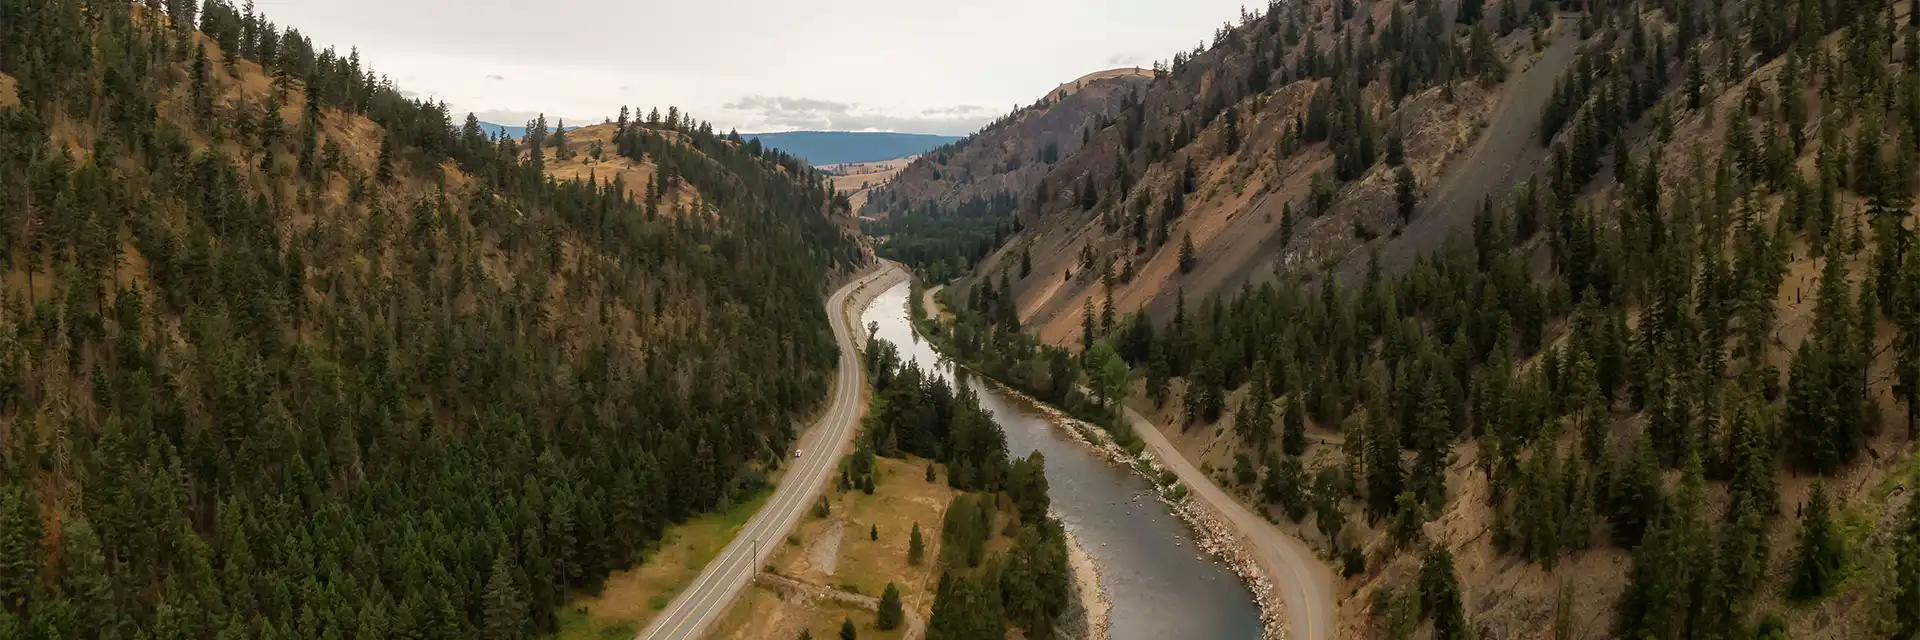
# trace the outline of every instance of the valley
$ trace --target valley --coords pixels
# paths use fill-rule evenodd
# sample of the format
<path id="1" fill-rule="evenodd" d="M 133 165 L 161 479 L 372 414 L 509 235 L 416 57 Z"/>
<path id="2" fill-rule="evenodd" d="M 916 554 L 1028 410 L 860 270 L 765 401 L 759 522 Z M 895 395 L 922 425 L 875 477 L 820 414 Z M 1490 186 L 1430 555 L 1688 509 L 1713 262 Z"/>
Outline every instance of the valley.
<path id="1" fill-rule="evenodd" d="M 1154 2 L 1084 17 L 1065 4 L 840 6 L 586 3 L 569 9 L 563 46 L 524 35 L 525 23 L 399 1 L 323 12 L 280 0 L 0 0 L 0 638 L 826 639 L 1495 638 L 1910 638 L 1920 627 L 1920 0 L 1284 0 L 1243 7 Z"/>

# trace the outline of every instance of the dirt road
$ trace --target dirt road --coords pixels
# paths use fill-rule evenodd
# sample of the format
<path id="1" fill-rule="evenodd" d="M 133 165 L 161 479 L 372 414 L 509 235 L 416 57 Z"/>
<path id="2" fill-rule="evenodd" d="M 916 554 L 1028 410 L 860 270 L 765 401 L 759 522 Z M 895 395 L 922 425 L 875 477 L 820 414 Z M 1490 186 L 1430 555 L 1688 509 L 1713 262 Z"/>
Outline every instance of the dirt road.
<path id="1" fill-rule="evenodd" d="M 1191 497 L 1199 498 L 1236 529 L 1274 585 L 1285 606 L 1291 632 L 1288 637 L 1297 640 L 1323 640 L 1332 636 L 1337 599 L 1334 587 L 1334 574 L 1303 542 L 1282 532 L 1228 494 L 1185 458 L 1156 425 L 1128 407 L 1124 414 L 1137 434 L 1165 467 L 1173 471 L 1189 489 Z"/>

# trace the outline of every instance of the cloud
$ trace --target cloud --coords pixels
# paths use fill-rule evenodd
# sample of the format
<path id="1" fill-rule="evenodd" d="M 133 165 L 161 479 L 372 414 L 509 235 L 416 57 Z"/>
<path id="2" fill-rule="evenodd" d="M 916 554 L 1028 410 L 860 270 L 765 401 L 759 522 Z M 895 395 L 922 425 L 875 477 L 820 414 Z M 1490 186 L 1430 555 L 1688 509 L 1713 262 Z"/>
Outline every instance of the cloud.
<path id="1" fill-rule="evenodd" d="M 743 130 L 756 131 L 807 130 L 886 131 L 962 135 L 976 131 L 1000 114 L 986 108 L 972 105 L 958 105 L 920 110 L 917 115 L 904 115 L 862 105 L 858 103 L 799 97 L 750 95 L 724 105 L 723 109 L 739 114 L 738 120 L 744 123 Z"/>
<path id="2" fill-rule="evenodd" d="M 403 98 L 410 99 L 416 99 L 420 97 L 421 93 L 416 91 L 408 90 L 403 90 L 399 93 Z"/>
<path id="3" fill-rule="evenodd" d="M 975 105 L 957 105 L 949 107 L 926 109 L 921 112 L 921 116 L 964 116 L 995 115 L 991 109 Z"/>
<path id="4" fill-rule="evenodd" d="M 510 126 L 521 126 L 542 115 L 540 112 L 505 109 L 474 110 L 473 114 L 481 121 Z M 552 113 L 546 113 L 547 122 L 553 126 L 563 119 L 570 121 L 569 129 L 584 123 L 597 122 L 602 118 L 581 118 L 567 117 L 563 118 Z"/>
<path id="5" fill-rule="evenodd" d="M 500 75 L 494 74 L 489 74 L 485 76 L 485 79 L 495 81 L 504 81 L 505 77 Z"/>
<path id="6" fill-rule="evenodd" d="M 1116 68 L 1134 66 L 1141 66 L 1140 61 L 1147 57 L 1141 54 L 1128 52 L 1117 54 L 1110 57 L 1105 61 L 1105 66 L 1112 68 Z"/>

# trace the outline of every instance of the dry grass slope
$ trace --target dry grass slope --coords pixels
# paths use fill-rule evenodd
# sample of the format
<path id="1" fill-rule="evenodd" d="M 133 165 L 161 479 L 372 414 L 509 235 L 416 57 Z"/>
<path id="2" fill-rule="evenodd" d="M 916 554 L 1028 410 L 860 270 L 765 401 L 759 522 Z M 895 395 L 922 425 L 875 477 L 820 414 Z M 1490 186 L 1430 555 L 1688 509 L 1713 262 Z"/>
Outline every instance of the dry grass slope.
<path id="1" fill-rule="evenodd" d="M 889 182 L 915 160 L 920 157 L 917 155 L 877 162 L 830 165 L 823 168 L 836 172 L 830 179 L 836 192 L 848 195 L 852 210 L 860 212 L 872 190 Z"/>
<path id="2" fill-rule="evenodd" d="M 597 180 L 603 183 L 618 179 L 623 181 L 628 194 L 636 200 L 643 198 L 658 168 L 650 161 L 637 160 L 617 155 L 613 139 L 617 126 L 610 124 L 598 124 L 568 130 L 567 146 L 575 154 L 571 158 L 563 160 L 556 157 L 557 148 L 546 149 L 545 164 L 546 173 L 558 180 Z M 669 187 L 671 197 L 663 201 L 660 214 L 670 216 L 683 212 L 699 211 L 705 203 L 699 193 L 683 182 L 677 182 Z M 599 157 L 594 156 L 597 148 Z"/>
<path id="3" fill-rule="evenodd" d="M 937 565 L 939 537 L 945 509 L 957 493 L 945 484 L 943 470 L 935 482 L 924 481 L 926 460 L 877 458 L 876 493 L 829 492 L 830 514 L 827 518 L 808 518 L 769 563 L 772 573 L 815 586 L 877 598 L 889 582 L 899 587 L 904 610 L 924 621 L 930 614 L 938 579 Z M 712 637 L 733 640 L 797 637 L 803 628 L 817 638 L 837 637 L 843 619 L 853 619 L 861 638 L 901 638 L 907 626 L 886 632 L 876 629 L 872 611 L 755 586 L 734 603 L 715 626 Z M 916 567 L 907 563 L 911 529 L 918 522 L 924 540 L 924 561 Z M 879 540 L 869 537 L 876 526 Z"/>

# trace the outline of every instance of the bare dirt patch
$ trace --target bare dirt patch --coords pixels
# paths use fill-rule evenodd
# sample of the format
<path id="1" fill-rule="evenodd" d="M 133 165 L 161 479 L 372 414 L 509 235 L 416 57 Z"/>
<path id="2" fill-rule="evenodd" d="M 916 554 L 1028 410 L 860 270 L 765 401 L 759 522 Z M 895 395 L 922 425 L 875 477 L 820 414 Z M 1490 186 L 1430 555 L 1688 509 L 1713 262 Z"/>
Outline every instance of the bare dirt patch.
<path id="1" fill-rule="evenodd" d="M 20 103 L 17 96 L 16 83 L 15 79 L 9 75 L 5 74 L 0 74 L 0 108 L 14 106 Z"/>
<path id="2" fill-rule="evenodd" d="M 1397 236 L 1381 245 L 1382 270 L 1391 275 L 1405 270 L 1421 257 L 1441 247 L 1456 232 L 1467 226 L 1485 198 L 1505 196 L 1511 189 L 1542 166 L 1548 150 L 1538 142 L 1543 105 L 1551 98 L 1556 81 L 1575 61 L 1579 39 L 1564 24 L 1557 31 L 1553 44 L 1530 66 L 1512 80 L 1489 123 L 1469 153 L 1454 161 L 1424 198 L 1413 221 Z M 1369 253 L 1357 250 L 1347 256 L 1338 274 L 1343 287 L 1354 287 L 1365 276 Z"/>
<path id="3" fill-rule="evenodd" d="M 1089 84 L 1100 81 L 1118 78 L 1133 77 L 1153 78 L 1153 73 L 1151 69 L 1136 67 L 1125 67 L 1090 73 L 1075 80 L 1060 85 L 1050 92 L 1047 97 L 1052 98 L 1057 98 L 1063 95 L 1072 95 Z"/>
<path id="4" fill-rule="evenodd" d="M 841 543 L 844 537 L 846 527 L 843 520 L 835 519 L 829 523 L 819 537 L 811 542 L 808 547 L 808 553 L 805 558 L 813 570 L 829 578 L 836 573 Z"/>

